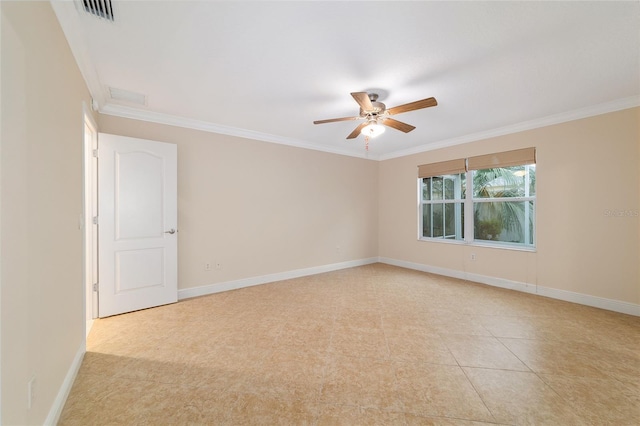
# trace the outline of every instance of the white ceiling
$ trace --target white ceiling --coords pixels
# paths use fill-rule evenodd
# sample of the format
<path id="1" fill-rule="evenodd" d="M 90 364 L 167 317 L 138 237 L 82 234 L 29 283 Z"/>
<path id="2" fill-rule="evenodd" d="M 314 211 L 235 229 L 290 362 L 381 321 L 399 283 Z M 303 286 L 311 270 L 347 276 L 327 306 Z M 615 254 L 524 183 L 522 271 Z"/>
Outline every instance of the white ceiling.
<path id="1" fill-rule="evenodd" d="M 115 24 L 87 15 L 77 2 L 52 2 L 90 91 L 103 113 L 171 124 L 374 159 L 383 159 L 639 105 L 640 91 L 640 2 L 388 2 L 176 1 L 114 1 Z M 390 107 L 433 96 L 440 105 L 393 117 L 418 127 L 408 135 L 390 128 L 365 148 L 364 138 L 344 139 L 360 123 L 353 121 L 314 125 L 313 120 L 358 115 L 358 106 L 349 92 L 374 90 L 380 94 L 380 100 Z M 109 86 L 146 95 L 146 106 L 109 99 Z"/>

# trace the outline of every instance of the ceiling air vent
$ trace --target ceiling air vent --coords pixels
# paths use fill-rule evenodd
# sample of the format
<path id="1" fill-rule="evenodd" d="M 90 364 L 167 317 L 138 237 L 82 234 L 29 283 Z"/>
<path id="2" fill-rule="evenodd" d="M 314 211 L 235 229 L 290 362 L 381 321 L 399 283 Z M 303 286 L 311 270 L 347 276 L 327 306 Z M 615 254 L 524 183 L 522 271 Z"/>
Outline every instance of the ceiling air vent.
<path id="1" fill-rule="evenodd" d="M 80 0 L 86 12 L 95 16 L 99 18 L 105 19 L 110 21 L 114 21 L 114 18 L 112 2 L 111 0 Z"/>
<path id="2" fill-rule="evenodd" d="M 108 87 L 110 99 L 117 101 L 131 103 L 145 106 L 147 101 L 146 95 L 121 89 L 110 87 Z"/>

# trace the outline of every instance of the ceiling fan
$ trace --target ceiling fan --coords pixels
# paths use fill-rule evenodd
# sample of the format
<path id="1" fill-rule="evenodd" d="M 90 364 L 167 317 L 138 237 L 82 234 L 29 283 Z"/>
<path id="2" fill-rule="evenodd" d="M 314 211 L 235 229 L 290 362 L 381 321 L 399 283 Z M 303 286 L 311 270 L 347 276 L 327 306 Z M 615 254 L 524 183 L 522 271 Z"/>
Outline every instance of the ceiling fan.
<path id="1" fill-rule="evenodd" d="M 374 137 L 384 132 L 384 125 L 401 131 L 407 133 L 415 129 L 415 126 L 410 125 L 391 118 L 390 116 L 402 113 L 434 106 L 438 105 L 436 99 L 432 97 L 386 109 L 385 104 L 377 101 L 378 97 L 377 93 L 357 92 L 352 92 L 352 96 L 360 106 L 360 111 L 359 116 L 338 118 L 314 121 L 314 124 L 320 124 L 343 121 L 356 120 L 365 120 L 348 135 L 346 139 L 351 139 L 356 138 L 360 133 L 368 137 Z"/>

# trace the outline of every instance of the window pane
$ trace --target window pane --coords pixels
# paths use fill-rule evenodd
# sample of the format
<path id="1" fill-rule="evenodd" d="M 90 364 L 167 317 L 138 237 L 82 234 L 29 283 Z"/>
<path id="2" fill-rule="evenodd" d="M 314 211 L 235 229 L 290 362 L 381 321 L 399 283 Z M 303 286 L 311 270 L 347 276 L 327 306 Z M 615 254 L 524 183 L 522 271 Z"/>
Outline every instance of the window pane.
<path id="1" fill-rule="evenodd" d="M 431 198 L 430 192 L 431 190 L 431 178 L 423 178 L 422 181 L 423 184 L 422 189 L 422 199 L 425 200 L 430 200 Z"/>
<path id="2" fill-rule="evenodd" d="M 476 170 L 473 175 L 473 194 L 475 198 L 499 198 L 520 197 L 525 196 L 526 175 L 525 166 L 515 166 L 510 167 Z"/>
<path id="3" fill-rule="evenodd" d="M 533 244 L 533 202 L 487 202 L 474 204 L 474 218 L 475 222 L 474 231 L 474 238 L 478 240 L 491 241 L 497 241 L 520 244 Z"/>
<path id="4" fill-rule="evenodd" d="M 527 166 L 516 166 L 505 168 L 504 167 L 505 173 L 510 172 L 512 176 L 512 182 L 509 182 L 510 188 L 505 191 L 508 197 L 526 196 L 525 187 L 526 189 L 526 170 Z"/>
<path id="5" fill-rule="evenodd" d="M 432 206 L 433 210 L 433 233 L 432 237 L 436 238 L 439 237 L 443 237 L 443 204 L 435 204 Z"/>
<path id="6" fill-rule="evenodd" d="M 455 186 L 454 177 L 452 176 L 450 177 L 446 177 L 444 180 L 444 193 L 445 199 L 450 200 L 456 199 L 455 198 L 454 194 L 455 194 L 454 188 Z"/>
<path id="7" fill-rule="evenodd" d="M 463 173 L 459 176 L 461 176 L 460 182 L 461 188 L 461 199 L 465 199 L 466 197 L 466 175 L 467 174 Z"/>
<path id="8" fill-rule="evenodd" d="M 455 214 L 455 210 L 457 203 L 448 203 L 444 205 L 445 221 L 445 238 L 455 239 L 456 235 Z"/>
<path id="9" fill-rule="evenodd" d="M 435 200 L 442 200 L 443 198 L 443 178 L 441 177 L 433 177 L 432 180 L 432 199 Z"/>
<path id="10" fill-rule="evenodd" d="M 423 232 L 422 230 L 423 237 L 431 237 L 432 209 L 430 204 L 423 204 Z"/>

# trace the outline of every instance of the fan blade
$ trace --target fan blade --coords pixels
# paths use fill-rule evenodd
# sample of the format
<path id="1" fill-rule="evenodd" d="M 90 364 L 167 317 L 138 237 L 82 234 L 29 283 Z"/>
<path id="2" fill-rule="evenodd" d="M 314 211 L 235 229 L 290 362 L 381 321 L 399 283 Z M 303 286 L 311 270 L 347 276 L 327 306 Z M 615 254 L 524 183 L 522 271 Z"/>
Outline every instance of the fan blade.
<path id="1" fill-rule="evenodd" d="M 338 118 L 322 120 L 318 120 L 313 122 L 315 124 L 321 124 L 334 122 L 347 121 L 360 119 L 362 117 L 344 117 L 342 118 Z"/>
<path id="2" fill-rule="evenodd" d="M 352 95 L 352 96 L 360 106 L 360 108 L 364 111 L 372 111 L 373 109 L 373 105 L 372 105 L 368 95 L 366 92 L 355 92 L 350 94 Z"/>
<path id="3" fill-rule="evenodd" d="M 398 106 L 387 109 L 387 114 L 392 115 L 412 111 L 429 107 L 436 106 L 437 102 L 435 98 L 431 97 L 426 99 L 421 100 Z"/>
<path id="4" fill-rule="evenodd" d="M 360 135 L 362 129 L 369 123 L 366 122 L 364 122 L 362 123 L 348 135 L 346 139 L 353 139 Z"/>
<path id="5" fill-rule="evenodd" d="M 415 129 L 415 126 L 410 125 L 396 120 L 391 118 L 387 118 L 383 120 L 382 119 L 382 124 L 393 128 L 403 132 L 407 133 Z"/>

